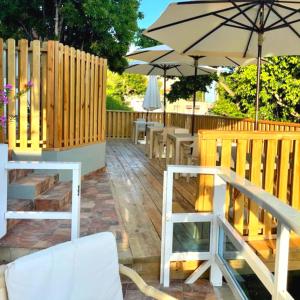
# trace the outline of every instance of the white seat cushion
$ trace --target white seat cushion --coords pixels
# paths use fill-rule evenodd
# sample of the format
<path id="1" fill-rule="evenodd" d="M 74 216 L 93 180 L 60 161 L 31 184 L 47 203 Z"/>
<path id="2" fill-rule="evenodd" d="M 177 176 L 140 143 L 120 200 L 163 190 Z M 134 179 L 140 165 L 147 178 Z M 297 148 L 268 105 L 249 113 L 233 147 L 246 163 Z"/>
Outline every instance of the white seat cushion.
<path id="1" fill-rule="evenodd" d="M 20 258 L 8 265 L 5 274 L 6 283 L 8 292 L 9 300 L 117 300 L 123 299 L 120 278 L 116 242 L 112 233 L 105 232 L 81 238 L 75 241 L 64 243 Z"/>

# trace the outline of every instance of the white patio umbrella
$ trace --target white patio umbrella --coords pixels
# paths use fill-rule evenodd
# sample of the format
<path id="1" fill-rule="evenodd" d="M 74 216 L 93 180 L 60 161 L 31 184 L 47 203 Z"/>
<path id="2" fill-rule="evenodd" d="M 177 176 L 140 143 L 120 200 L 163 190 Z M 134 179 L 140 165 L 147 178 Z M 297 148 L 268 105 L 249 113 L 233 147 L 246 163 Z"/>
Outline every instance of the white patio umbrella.
<path id="1" fill-rule="evenodd" d="M 180 54 L 170 47 L 166 45 L 159 45 L 153 47 L 145 48 L 136 50 L 126 55 L 127 58 L 146 62 L 155 64 L 162 63 L 177 63 L 186 64 L 194 66 L 194 56 L 184 55 Z M 231 67 L 244 66 L 250 64 L 256 63 L 256 59 L 252 57 L 253 58 L 230 57 L 228 56 L 202 56 L 198 58 L 198 64 L 204 66 L 224 66 Z"/>
<path id="2" fill-rule="evenodd" d="M 164 103 L 164 127 L 166 124 L 166 80 L 168 76 L 173 76 L 177 77 L 186 76 L 195 76 L 195 67 L 184 63 L 150 63 L 139 61 L 134 61 L 129 63 L 129 65 L 126 69 L 125 72 L 129 73 L 149 75 L 156 75 L 163 76 L 164 80 L 164 95 L 163 99 Z M 206 75 L 217 72 L 217 69 L 209 67 L 203 66 L 198 66 L 197 74 L 202 75 Z M 193 116 L 194 114 L 194 104 L 193 106 Z M 195 98 L 194 101 L 195 103 Z"/>
<path id="3" fill-rule="evenodd" d="M 255 129 L 257 129 L 260 85 L 261 63 L 261 58 L 266 56 L 299 55 L 300 51 L 299 43 L 300 37 L 300 0 L 199 0 L 183 1 L 170 4 L 160 18 L 144 32 L 145 35 L 167 44 L 180 53 L 196 57 L 206 56 L 249 57 L 257 56 L 257 76 Z"/>
<path id="4" fill-rule="evenodd" d="M 149 80 L 144 99 L 142 106 L 147 112 L 147 117 L 146 121 L 148 121 L 148 112 L 151 111 L 161 108 L 160 95 L 158 84 L 157 77 L 153 75 L 152 74 L 149 78 Z"/>
<path id="5" fill-rule="evenodd" d="M 209 66 L 224 66 L 233 67 L 242 66 L 250 64 L 256 63 L 256 59 L 250 58 L 236 58 L 224 56 L 215 57 L 207 56 L 196 56 L 182 55 L 177 52 L 173 49 L 166 45 L 160 45 L 152 47 L 137 50 L 126 55 L 127 58 L 146 61 L 151 65 L 160 65 L 162 71 L 167 69 L 166 65 L 171 63 L 176 64 L 181 64 L 185 66 L 189 66 L 189 68 L 193 74 L 188 74 L 191 72 L 183 72 L 183 76 L 189 76 L 193 75 L 195 78 L 199 73 L 201 76 L 201 67 L 198 65 Z M 192 128 L 192 134 L 194 134 L 194 119 L 196 96 L 196 87 L 193 94 L 193 105 Z M 171 72 L 176 72 L 174 68 Z M 155 72 L 154 68 L 151 73 Z M 165 112 L 164 114 L 164 121 L 165 119 Z M 163 75 L 166 77 L 166 74 Z"/>

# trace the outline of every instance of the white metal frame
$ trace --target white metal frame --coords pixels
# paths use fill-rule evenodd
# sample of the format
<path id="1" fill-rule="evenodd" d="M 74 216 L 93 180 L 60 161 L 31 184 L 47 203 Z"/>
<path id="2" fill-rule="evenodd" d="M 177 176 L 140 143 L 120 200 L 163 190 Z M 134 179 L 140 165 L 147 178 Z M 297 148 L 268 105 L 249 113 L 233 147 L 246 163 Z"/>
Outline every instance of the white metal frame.
<path id="1" fill-rule="evenodd" d="M 34 220 L 42 219 L 64 219 L 71 220 L 71 239 L 73 240 L 78 238 L 80 234 L 80 216 L 81 170 L 81 163 L 77 162 L 76 163 L 66 162 L 42 162 L 8 161 L 8 147 L 3 143 L 0 147 L 0 192 L 0 238 L 6 234 L 7 230 L 7 219 L 36 219 Z M 32 211 L 7 211 L 7 198 L 8 176 L 8 171 L 14 169 L 53 170 L 68 170 L 72 171 L 72 205 L 71 212 L 54 212 Z"/>
<path id="2" fill-rule="evenodd" d="M 224 277 L 232 290 L 234 295 L 238 299 L 247 299 L 245 295 L 234 276 L 229 265 L 223 255 L 223 244 L 225 236 L 235 245 L 242 257 L 252 269 L 272 296 L 272 300 L 287 299 L 293 299 L 287 291 L 288 257 L 289 251 L 289 237 L 291 229 L 300 236 L 300 212 L 287 205 L 274 196 L 261 189 L 245 179 L 240 177 L 230 170 L 217 167 L 212 168 L 207 167 L 176 165 L 169 165 L 164 173 L 164 183 L 162 225 L 161 268 L 160 281 L 165 286 L 169 286 L 170 278 L 170 261 L 197 260 L 205 260 L 186 280 L 186 283 L 194 283 L 210 266 L 210 281 L 213 286 L 222 286 L 222 277 Z M 278 220 L 276 250 L 275 271 L 273 275 L 257 255 L 225 218 L 225 193 L 227 184 L 237 189 L 250 199 L 255 202 L 270 213 Z M 213 213 L 172 213 L 173 186 L 174 173 L 190 173 L 208 175 L 214 175 L 214 188 Z M 173 239 L 173 227 L 174 223 L 184 223 L 187 222 L 211 222 L 210 241 L 210 252 L 194 252 L 172 253 Z"/>

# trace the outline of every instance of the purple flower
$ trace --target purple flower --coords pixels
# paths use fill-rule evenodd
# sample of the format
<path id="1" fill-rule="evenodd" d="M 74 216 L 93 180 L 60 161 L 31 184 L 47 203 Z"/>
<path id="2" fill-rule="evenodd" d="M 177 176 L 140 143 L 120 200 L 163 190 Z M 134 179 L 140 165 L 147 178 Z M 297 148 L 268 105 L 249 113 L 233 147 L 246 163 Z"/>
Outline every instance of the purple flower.
<path id="1" fill-rule="evenodd" d="M 6 106 L 6 103 L 7 105 L 9 100 L 7 96 L 3 96 L 1 97 L 0 98 L 4 105 L 5 104 Z"/>
<path id="2" fill-rule="evenodd" d="M 0 117 L 0 123 L 2 127 L 4 127 L 6 123 L 7 117 L 6 119 L 6 115 L 5 117 L 4 115 Z"/>
<path id="3" fill-rule="evenodd" d="M 27 88 L 31 88 L 33 86 L 33 82 L 32 81 L 28 81 L 28 83 L 26 85 Z"/>
<path id="4" fill-rule="evenodd" d="M 4 86 L 4 90 L 5 89 L 11 90 L 13 88 L 12 84 L 7 84 Z"/>

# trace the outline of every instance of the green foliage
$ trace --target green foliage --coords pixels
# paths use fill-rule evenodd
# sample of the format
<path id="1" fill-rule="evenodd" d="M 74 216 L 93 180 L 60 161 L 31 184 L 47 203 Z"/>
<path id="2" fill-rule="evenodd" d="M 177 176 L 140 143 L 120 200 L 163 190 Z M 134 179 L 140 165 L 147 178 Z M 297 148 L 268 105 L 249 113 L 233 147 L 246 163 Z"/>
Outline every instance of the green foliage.
<path id="1" fill-rule="evenodd" d="M 136 33 L 138 29 L 137 23 L 137 19 L 143 17 L 139 10 L 140 0 L 60 0 L 1 0 L 0 19 L 0 36 L 6 39 L 11 37 L 16 39 L 25 38 L 30 40 L 35 39 L 55 39 L 74 47 L 104 57 L 108 58 L 109 68 L 114 71 L 122 72 L 127 65 L 127 61 L 124 57 L 134 39 Z"/>
<path id="2" fill-rule="evenodd" d="M 285 56 L 283 57 L 277 57 L 269 58 L 267 63 L 262 66 L 261 85 L 260 99 L 259 118 L 267 120 L 292 121 L 300 121 L 300 104 L 299 100 L 300 88 L 300 57 Z M 228 106 L 221 107 L 226 103 L 230 102 L 235 104 L 239 111 L 246 116 L 253 118 L 255 114 L 256 77 L 256 65 L 238 68 L 233 74 L 225 76 L 225 82 L 234 93 L 234 96 L 230 96 L 228 93 L 224 92 L 224 102 L 220 103 L 218 110 L 223 112 Z"/>
<path id="3" fill-rule="evenodd" d="M 116 96 L 108 95 L 107 94 L 106 103 L 106 109 L 109 110 L 119 110 L 128 111 L 132 111 L 132 108 L 127 105 L 126 103 Z"/>
<path id="4" fill-rule="evenodd" d="M 215 114 L 228 117 L 234 117 L 241 118 L 246 116 L 239 110 L 239 109 L 236 104 L 228 100 L 229 99 L 219 98 L 215 103 L 213 107 L 210 111 Z"/>
<path id="5" fill-rule="evenodd" d="M 178 81 L 176 81 L 171 85 L 171 89 L 167 96 L 168 100 L 172 103 L 180 99 L 184 99 L 187 100 L 191 98 L 194 92 L 195 87 L 196 85 L 196 91 L 207 92 L 207 86 L 210 86 L 213 81 L 217 79 L 216 75 L 214 74 L 210 74 L 212 75 L 205 75 L 197 76 L 196 80 L 193 76 L 187 77 L 180 77 Z"/>
<path id="6" fill-rule="evenodd" d="M 155 46 L 159 45 L 159 42 L 143 35 L 142 32 L 146 29 L 139 29 L 136 34 L 134 42 L 137 47 L 142 48 L 146 48 Z"/>
<path id="7" fill-rule="evenodd" d="M 123 73 L 122 75 L 108 71 L 108 75 L 107 90 L 107 94 L 110 95 L 115 96 L 124 101 L 126 97 L 134 95 L 144 95 L 147 87 L 147 81 L 146 76 L 142 75 L 136 74 Z"/>

